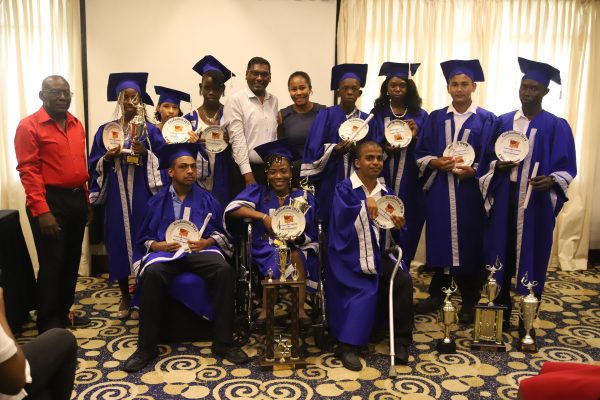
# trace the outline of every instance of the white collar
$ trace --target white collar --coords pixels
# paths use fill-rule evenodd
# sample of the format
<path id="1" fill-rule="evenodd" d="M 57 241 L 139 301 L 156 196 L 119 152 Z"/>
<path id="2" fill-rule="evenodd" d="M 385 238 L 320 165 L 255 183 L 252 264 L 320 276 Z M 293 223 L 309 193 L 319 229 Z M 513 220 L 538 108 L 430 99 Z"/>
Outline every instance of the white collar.
<path id="1" fill-rule="evenodd" d="M 258 97 L 247 85 L 246 88 L 247 94 L 249 98 L 253 98 L 253 97 L 258 99 Z M 271 94 L 265 90 L 265 92 L 264 101 L 265 101 L 271 98 Z"/>
<path id="2" fill-rule="evenodd" d="M 516 113 L 515 113 L 513 121 L 514 120 L 515 121 L 519 119 L 523 118 L 527 120 L 529 119 L 524 115 L 524 114 L 521 107 Z"/>
<path id="3" fill-rule="evenodd" d="M 447 113 L 453 113 L 457 115 L 464 115 L 469 113 L 474 114 L 476 113 L 477 109 L 477 105 L 472 100 L 471 104 L 467 110 L 463 113 L 461 113 L 457 112 L 452 103 L 450 104 L 448 108 Z"/>
<path id="4" fill-rule="evenodd" d="M 356 171 L 354 171 L 350 177 L 351 178 L 349 178 L 352 184 L 352 188 L 355 189 L 362 187 L 364 188 L 365 192 L 368 192 L 368 190 L 356 173 Z M 382 192 L 387 192 L 387 190 L 380 180 L 382 179 L 378 177 L 377 184 L 373 190 L 369 193 L 371 195 L 375 193 Z"/>

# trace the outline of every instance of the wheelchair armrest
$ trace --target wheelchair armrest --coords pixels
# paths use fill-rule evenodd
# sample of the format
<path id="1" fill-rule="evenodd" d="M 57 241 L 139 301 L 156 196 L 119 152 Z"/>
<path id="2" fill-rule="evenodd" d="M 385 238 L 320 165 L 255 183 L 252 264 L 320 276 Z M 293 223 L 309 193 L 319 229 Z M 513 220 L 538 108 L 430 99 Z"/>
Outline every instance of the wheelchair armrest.
<path id="1" fill-rule="evenodd" d="M 250 218 L 243 218 L 243 222 L 247 224 L 250 224 L 254 221 Z"/>

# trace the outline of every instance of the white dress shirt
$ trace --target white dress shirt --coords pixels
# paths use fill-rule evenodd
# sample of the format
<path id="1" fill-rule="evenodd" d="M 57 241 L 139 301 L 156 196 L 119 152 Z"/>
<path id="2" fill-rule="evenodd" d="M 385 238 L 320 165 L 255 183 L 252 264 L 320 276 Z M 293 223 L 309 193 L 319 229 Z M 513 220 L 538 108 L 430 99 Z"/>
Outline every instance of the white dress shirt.
<path id="1" fill-rule="evenodd" d="M 382 192 L 385 191 L 387 192 L 384 186 L 378 179 L 377 184 L 370 193 L 367 188 L 357 174 L 355 170 L 349 178 L 351 182 L 353 189 L 362 188 L 367 198 L 372 197 L 375 201 L 379 200 L 382 196 Z M 379 229 L 374 229 L 375 233 L 377 242 L 379 242 L 379 236 L 380 234 Z"/>
<path id="2" fill-rule="evenodd" d="M 247 87 L 232 95 L 224 106 L 221 126 L 227 130 L 229 135 L 233 157 L 240 169 L 241 175 L 251 172 L 250 162 L 262 165 L 262 160 L 253 149 L 259 145 L 276 140 L 277 136 L 277 124 L 278 102 L 276 97 L 267 92 L 263 102 Z"/>
<path id="3" fill-rule="evenodd" d="M 453 117 L 454 121 L 455 129 L 454 135 L 457 135 L 460 131 L 464 123 L 471 115 L 476 113 L 477 109 L 477 105 L 473 102 L 472 102 L 468 109 L 463 113 L 458 113 L 452 104 L 448 107 L 447 113 L 453 113 Z"/>
<path id="4" fill-rule="evenodd" d="M 530 122 L 530 120 L 526 117 L 521 108 L 514 114 L 513 125 L 513 129 L 526 135 Z M 510 175 L 510 182 L 517 182 L 518 172 L 518 166 L 511 168 Z"/>

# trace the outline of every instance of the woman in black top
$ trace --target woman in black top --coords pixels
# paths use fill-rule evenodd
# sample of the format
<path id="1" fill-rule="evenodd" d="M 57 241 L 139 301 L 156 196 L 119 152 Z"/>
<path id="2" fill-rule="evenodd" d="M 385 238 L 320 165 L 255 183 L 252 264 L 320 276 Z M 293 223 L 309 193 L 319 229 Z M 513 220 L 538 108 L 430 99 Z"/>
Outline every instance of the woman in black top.
<path id="1" fill-rule="evenodd" d="M 302 71 L 296 71 L 289 76 L 288 83 L 288 88 L 293 104 L 280 110 L 278 114 L 278 138 L 288 137 L 299 155 L 303 154 L 306 140 L 312 124 L 319 111 L 326 107 L 320 104 L 311 102 L 309 97 L 312 93 L 311 79 L 307 73 Z M 293 174 L 295 179 L 299 178 L 301 159 L 293 162 Z"/>

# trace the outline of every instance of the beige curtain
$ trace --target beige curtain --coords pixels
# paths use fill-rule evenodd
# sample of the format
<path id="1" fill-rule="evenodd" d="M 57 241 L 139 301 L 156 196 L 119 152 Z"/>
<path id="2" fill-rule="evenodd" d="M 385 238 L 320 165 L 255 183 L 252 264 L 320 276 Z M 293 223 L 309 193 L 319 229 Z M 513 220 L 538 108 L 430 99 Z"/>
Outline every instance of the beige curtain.
<path id="1" fill-rule="evenodd" d="M 70 111 L 83 121 L 83 93 L 81 63 L 81 37 L 79 0 L 1 0 L 0 5 L 0 96 L 0 158 L 0 209 L 17 209 L 20 213 L 21 224 L 32 260 L 37 270 L 37 257 L 25 209 L 25 195 L 16 170 L 16 158 L 14 148 L 14 134 L 19 121 L 26 116 L 38 110 L 41 105 L 38 95 L 42 81 L 46 76 L 55 74 L 64 76 L 69 82 L 74 95 Z M 88 247 L 86 243 L 79 272 L 89 274 Z"/>
<path id="2" fill-rule="evenodd" d="M 351 62 L 368 63 L 370 68 L 362 100 L 362 109 L 368 111 L 376 98 L 383 78 L 378 78 L 377 73 L 382 62 L 387 61 L 423 63 L 414 78 L 424 101 L 424 108 L 430 111 L 447 105 L 449 101 L 439 63 L 449 59 L 466 59 L 477 58 L 481 61 L 486 77 L 486 82 L 479 84 L 474 101 L 499 115 L 519 108 L 518 89 L 521 76 L 517 63 L 518 56 L 549 63 L 561 70 L 562 86 L 551 85 L 551 90 L 544 100 L 545 109 L 567 119 L 573 128 L 577 151 L 578 175 L 569 189 L 569 201 L 558 218 L 555 233 L 555 247 L 551 261 L 565 270 L 586 269 L 589 246 L 593 188 L 600 141 L 600 125 L 594 120 L 595 104 L 600 98 L 600 80 L 596 77 L 600 62 L 600 1 L 595 0 L 363 0 L 342 0 L 338 25 L 338 63 Z"/>

